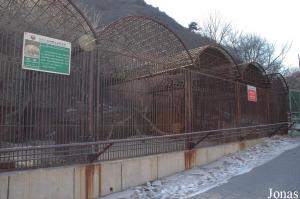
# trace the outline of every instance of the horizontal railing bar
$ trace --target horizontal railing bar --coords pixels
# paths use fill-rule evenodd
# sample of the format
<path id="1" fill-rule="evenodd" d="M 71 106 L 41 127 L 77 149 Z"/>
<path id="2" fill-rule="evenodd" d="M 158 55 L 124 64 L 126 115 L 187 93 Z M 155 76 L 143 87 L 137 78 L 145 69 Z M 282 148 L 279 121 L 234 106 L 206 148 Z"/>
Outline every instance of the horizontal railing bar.
<path id="1" fill-rule="evenodd" d="M 278 123 L 261 125 L 242 127 L 229 128 L 212 130 L 203 131 L 186 133 L 158 136 L 152 136 L 140 138 L 128 139 L 120 139 L 103 141 L 87 142 L 81 143 L 61 144 L 51 145 L 31 146 L 20 147 L 8 148 L 4 148 L 0 149 L 0 153 L 9 152 L 34 150 L 49 149 L 53 148 L 74 147 L 85 146 L 94 145 L 109 144 L 124 143 L 128 142 L 145 141 L 159 139 L 171 138 L 182 137 L 205 134 L 207 133 L 222 132 L 237 130 L 242 130 L 254 128 L 259 128 L 276 126 L 281 125 L 287 125 L 290 123 L 286 122 L 280 122 L 282 123 Z"/>

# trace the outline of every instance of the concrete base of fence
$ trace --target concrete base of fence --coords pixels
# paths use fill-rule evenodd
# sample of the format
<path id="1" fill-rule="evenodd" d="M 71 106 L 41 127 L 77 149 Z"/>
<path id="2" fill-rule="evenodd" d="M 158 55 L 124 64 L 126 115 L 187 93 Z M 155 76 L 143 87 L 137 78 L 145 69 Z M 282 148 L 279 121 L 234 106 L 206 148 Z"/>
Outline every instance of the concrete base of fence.
<path id="1" fill-rule="evenodd" d="M 165 177 L 195 166 L 200 166 L 216 160 L 225 155 L 245 149 L 262 141 L 264 139 L 255 139 L 239 142 L 231 143 L 210 147 L 196 149 L 188 151 L 176 152 L 115 161 L 110 161 L 85 165 L 79 165 L 64 167 L 53 168 L 4 173 L 0 175 L 0 199 L 17 199 L 21 198 L 26 199 L 89 199 L 110 194 L 111 193 L 121 191 L 133 186 L 139 185 L 160 178 Z"/>

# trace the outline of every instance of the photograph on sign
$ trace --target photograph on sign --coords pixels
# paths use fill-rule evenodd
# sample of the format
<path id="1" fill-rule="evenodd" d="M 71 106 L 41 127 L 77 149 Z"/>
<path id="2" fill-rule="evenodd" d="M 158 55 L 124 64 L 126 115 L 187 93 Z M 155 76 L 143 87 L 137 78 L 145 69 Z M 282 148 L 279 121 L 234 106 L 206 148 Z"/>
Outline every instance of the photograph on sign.
<path id="1" fill-rule="evenodd" d="M 24 32 L 23 46 L 22 67 L 23 69 L 39 71 L 44 72 L 68 75 L 70 74 L 71 50 L 71 43 L 69 42 L 47 37 L 31 33 Z"/>
<path id="2" fill-rule="evenodd" d="M 248 85 L 247 84 L 247 89 L 248 101 L 253 102 L 257 102 L 257 96 L 256 87 Z"/>

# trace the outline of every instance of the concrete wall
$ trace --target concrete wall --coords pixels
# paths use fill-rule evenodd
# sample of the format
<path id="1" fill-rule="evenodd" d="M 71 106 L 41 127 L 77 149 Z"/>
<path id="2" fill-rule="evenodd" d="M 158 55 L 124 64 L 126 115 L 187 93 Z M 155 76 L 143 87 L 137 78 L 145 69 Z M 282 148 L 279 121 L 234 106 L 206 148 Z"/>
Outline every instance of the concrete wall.
<path id="1" fill-rule="evenodd" d="M 116 192 L 160 178 L 165 177 L 195 166 L 200 166 L 216 160 L 225 155 L 239 151 L 254 145 L 262 141 L 262 139 L 240 142 L 232 143 L 187 151 L 178 152 L 148 156 L 137 158 L 83 165 L 26 171 L 4 173 L 0 175 L 0 199 L 17 199 L 21 198 L 26 199 L 90 199 Z"/>
<path id="2" fill-rule="evenodd" d="M 122 183 L 122 188 L 123 190 L 133 186 L 139 185 L 144 183 L 150 181 L 157 179 L 158 175 L 158 166 L 159 166 L 158 162 L 158 158 L 155 156 L 148 156 L 150 157 L 145 157 L 132 159 L 124 160 L 122 163 Z"/>
<path id="3" fill-rule="evenodd" d="M 74 198 L 73 187 L 74 168 L 57 168 L 53 169 L 43 169 L 27 171 L 10 173 L 6 174 L 0 176 L 0 199 L 18 199 L 22 198 L 31 199 L 37 199 L 60 198 L 70 199 Z"/>
<path id="4" fill-rule="evenodd" d="M 176 153 L 161 154 L 157 156 L 157 177 L 159 178 L 171 175 L 176 173 L 185 169 L 185 159 L 184 152 L 174 152 Z"/>
<path id="5" fill-rule="evenodd" d="M 0 176 L 0 199 L 7 199 L 8 193 L 9 176 Z"/>
<path id="6" fill-rule="evenodd" d="M 113 162 L 106 162 L 102 164 L 101 165 L 101 176 L 100 178 L 101 182 L 100 191 L 100 195 L 106 195 L 115 192 L 121 191 L 122 189 L 122 162 L 120 161 L 115 161 Z"/>

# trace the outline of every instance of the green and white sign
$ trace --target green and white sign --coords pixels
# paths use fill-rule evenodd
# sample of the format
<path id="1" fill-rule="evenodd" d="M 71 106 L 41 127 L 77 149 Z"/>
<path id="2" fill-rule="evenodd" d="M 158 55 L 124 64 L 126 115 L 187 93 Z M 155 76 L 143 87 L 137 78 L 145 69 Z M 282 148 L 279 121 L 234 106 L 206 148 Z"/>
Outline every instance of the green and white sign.
<path id="1" fill-rule="evenodd" d="M 24 32 L 24 36 L 23 47 L 23 51 L 22 68 L 25 69 L 53 73 L 66 75 L 70 74 L 71 50 L 71 43 L 64 41 L 43 36 L 31 33 Z"/>

